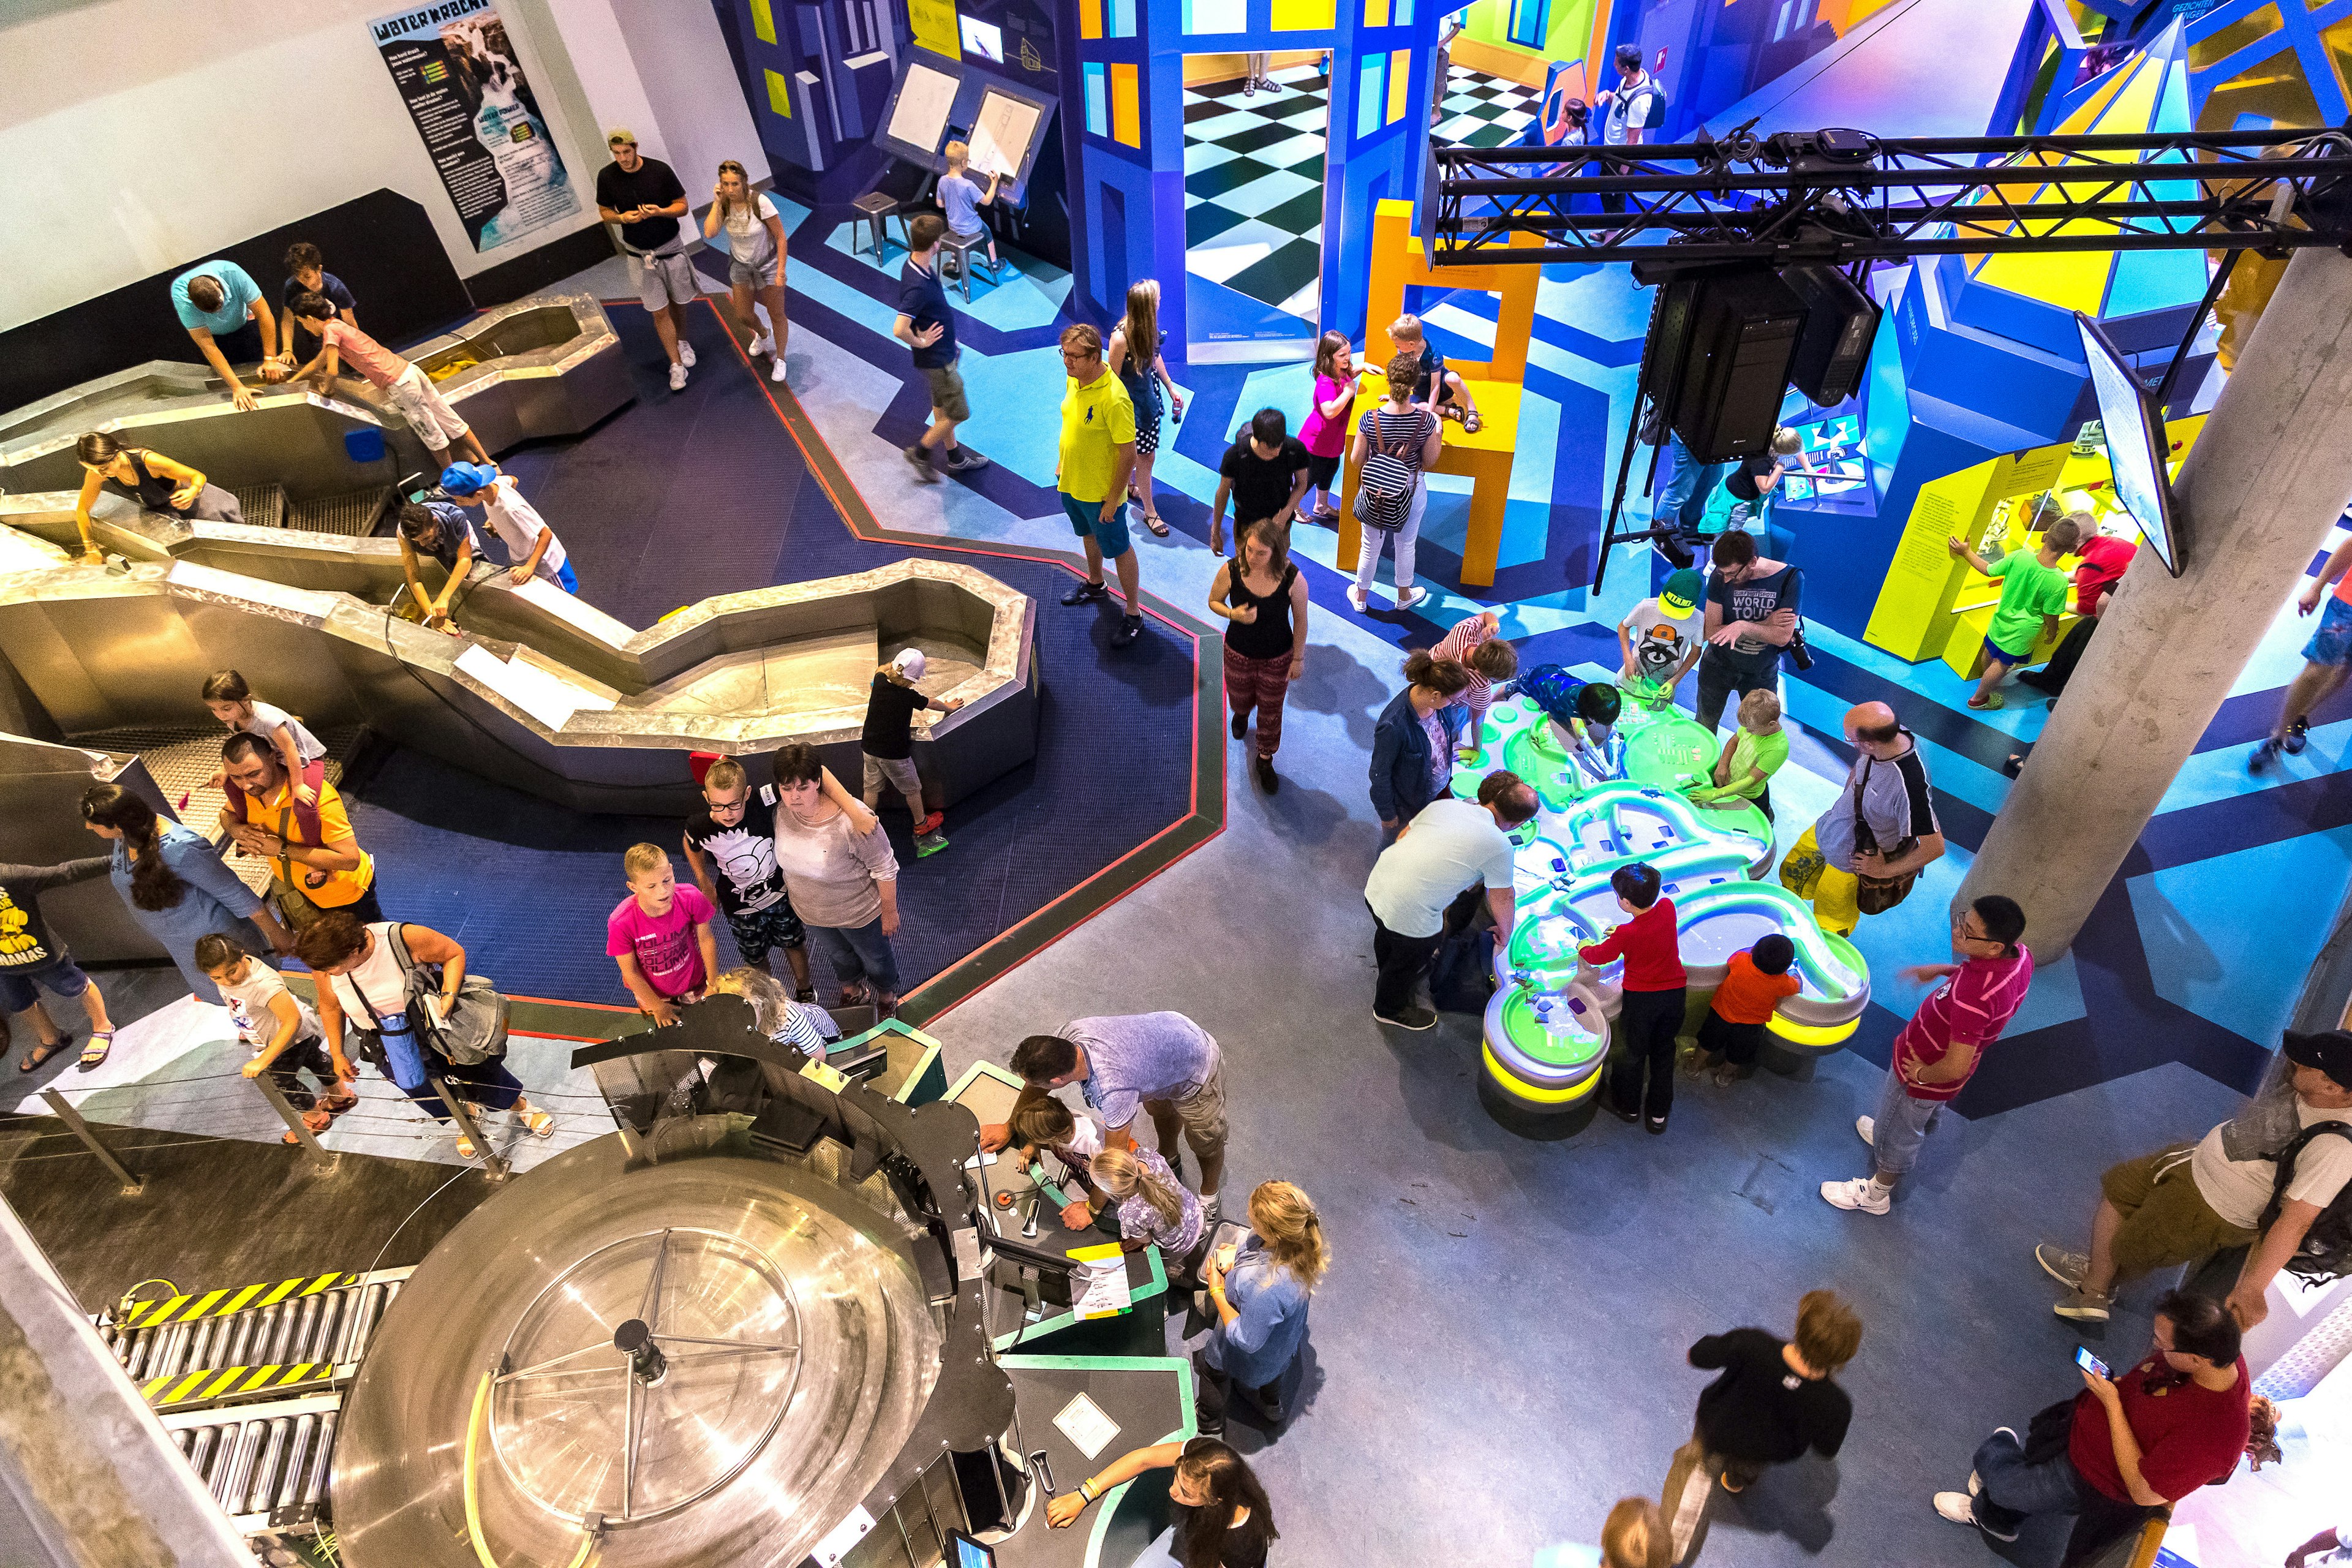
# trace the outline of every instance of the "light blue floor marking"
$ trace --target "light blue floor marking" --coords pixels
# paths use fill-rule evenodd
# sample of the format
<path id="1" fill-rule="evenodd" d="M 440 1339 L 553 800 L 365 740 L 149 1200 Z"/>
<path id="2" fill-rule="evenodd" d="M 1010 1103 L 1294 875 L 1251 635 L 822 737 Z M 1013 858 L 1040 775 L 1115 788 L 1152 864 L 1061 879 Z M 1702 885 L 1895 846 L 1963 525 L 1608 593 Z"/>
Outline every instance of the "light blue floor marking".
<path id="1" fill-rule="evenodd" d="M 2326 937 L 2329 921 L 2352 878 L 2352 826 L 2254 847 L 2129 879 L 2127 887 L 2158 994 L 2256 1043 L 2273 1044 L 2289 1019 L 2304 977 Z"/>
<path id="2" fill-rule="evenodd" d="M 1000 281 L 991 282 L 984 258 L 973 278 L 971 300 L 964 300 L 961 281 L 948 281 L 945 286 L 950 308 L 1001 331 L 1010 331 L 1051 326 L 1069 294 L 1073 280 L 1070 274 L 1035 258 L 1011 253 L 999 247 L 1006 265 L 997 270 Z M 863 222 L 838 224 L 824 241 L 825 248 L 848 257 L 895 284 L 908 256 L 895 228 L 879 261 L 873 251 L 870 226 Z"/>

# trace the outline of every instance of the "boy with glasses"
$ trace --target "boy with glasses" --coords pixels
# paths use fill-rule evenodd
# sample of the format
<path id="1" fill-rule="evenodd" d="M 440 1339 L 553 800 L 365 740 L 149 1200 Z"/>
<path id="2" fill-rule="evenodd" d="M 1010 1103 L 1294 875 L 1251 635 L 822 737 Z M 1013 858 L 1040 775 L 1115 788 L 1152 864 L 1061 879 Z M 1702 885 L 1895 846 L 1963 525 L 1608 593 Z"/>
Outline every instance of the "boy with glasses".
<path id="1" fill-rule="evenodd" d="M 1858 1118 L 1855 1130 L 1873 1151 L 1874 1171 L 1870 1178 L 1822 1184 L 1822 1197 L 1835 1207 L 1879 1215 L 1889 1213 L 1892 1191 L 1916 1162 L 1922 1143 L 1980 1063 L 1983 1049 L 1998 1038 L 2027 994 L 2032 973 L 2032 955 L 2019 943 L 2026 922 L 2021 907 L 2004 896 L 1977 898 L 1953 926 L 1952 947 L 1961 963 L 1913 966 L 1899 972 L 1911 984 L 1942 980 L 1895 1040 L 1890 1068 L 1874 1116 Z"/>
<path id="2" fill-rule="evenodd" d="M 1061 599 L 1067 606 L 1108 600 L 1103 575 L 1105 559 L 1116 562 L 1126 614 L 1110 639 L 1112 647 L 1129 647 L 1142 634 L 1139 565 L 1128 533 L 1124 500 L 1135 457 L 1136 427 L 1132 403 L 1121 381 L 1108 370 L 1097 329 L 1083 323 L 1071 326 L 1062 335 L 1061 351 L 1066 376 L 1056 478 L 1060 498 L 1076 533 L 1085 541 L 1087 576 Z"/>
<path id="3" fill-rule="evenodd" d="M 752 793 L 743 766 L 731 757 L 713 761 L 701 782 L 706 809 L 686 824 L 681 846 L 698 890 L 725 914 L 744 963 L 765 971 L 772 949 L 782 949 L 793 977 L 796 1001 L 806 1004 L 816 1000 L 806 957 L 804 928 L 790 901 L 774 846 L 777 792 L 772 784 Z M 822 777 L 827 795 L 867 832 L 878 820 L 850 798 L 827 769 Z M 712 861 L 720 876 L 711 875 Z"/>

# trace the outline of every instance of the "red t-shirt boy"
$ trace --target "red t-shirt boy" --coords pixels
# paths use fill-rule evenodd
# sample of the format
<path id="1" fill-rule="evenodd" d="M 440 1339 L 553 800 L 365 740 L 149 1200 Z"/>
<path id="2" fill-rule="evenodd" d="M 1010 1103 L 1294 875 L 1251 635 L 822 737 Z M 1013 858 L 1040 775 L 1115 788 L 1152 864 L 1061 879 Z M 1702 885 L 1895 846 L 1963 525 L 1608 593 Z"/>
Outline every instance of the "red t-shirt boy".
<path id="1" fill-rule="evenodd" d="M 1643 861 L 1620 867 L 1610 879 L 1620 906 L 1632 917 L 1598 942 L 1580 947 L 1580 959 L 1593 965 L 1623 959 L 1622 995 L 1614 1030 L 1625 1048 L 1610 1077 L 1607 1098 L 1613 1112 L 1627 1122 L 1642 1121 L 1654 1135 L 1664 1131 L 1673 1097 L 1675 1042 L 1683 1020 L 1687 977 L 1680 959 L 1674 903 L 1660 895 L 1661 879 L 1655 868 Z"/>

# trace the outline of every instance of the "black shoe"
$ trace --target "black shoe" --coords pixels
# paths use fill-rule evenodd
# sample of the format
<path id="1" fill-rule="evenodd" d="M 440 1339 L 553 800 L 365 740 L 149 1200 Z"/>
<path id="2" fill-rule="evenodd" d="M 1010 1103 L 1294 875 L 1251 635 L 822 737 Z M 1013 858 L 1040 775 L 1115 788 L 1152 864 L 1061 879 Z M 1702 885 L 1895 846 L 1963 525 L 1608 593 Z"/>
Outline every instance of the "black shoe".
<path id="1" fill-rule="evenodd" d="M 944 464 L 945 470 L 950 475 L 961 475 L 978 471 L 990 466 L 992 460 L 970 448 L 960 446 L 948 452 Z"/>
<path id="2" fill-rule="evenodd" d="M 2026 670 L 2019 673 L 2015 678 L 2018 684 L 2048 693 L 2054 693 L 2055 689 L 2046 670 Z"/>
<path id="3" fill-rule="evenodd" d="M 1123 618 L 1121 623 L 1109 638 L 1114 647 L 1124 647 L 1137 641 L 1143 633 L 1143 623 L 1140 616 L 1129 614 Z"/>
<path id="4" fill-rule="evenodd" d="M 1433 1027 L 1437 1020 L 1437 1014 L 1432 1009 L 1416 1005 L 1409 1005 L 1394 1016 L 1381 1014 L 1376 1008 L 1374 1016 L 1379 1022 L 1414 1031 L 1424 1031 Z"/>
<path id="5" fill-rule="evenodd" d="M 1271 795 L 1277 792 L 1280 786 L 1280 780 L 1269 757 L 1260 755 L 1255 760 L 1255 767 L 1257 782 L 1266 794 Z"/>
<path id="6" fill-rule="evenodd" d="M 938 476 L 926 449 L 919 443 L 910 445 L 902 450 L 904 457 L 916 470 L 919 480 L 925 483 L 936 482 Z"/>
<path id="7" fill-rule="evenodd" d="M 2288 755 L 2298 755 L 2304 751 L 2307 741 L 2309 726 L 2307 718 L 2298 718 L 2289 725 L 2280 739 L 2280 746 Z"/>
<path id="8" fill-rule="evenodd" d="M 1062 595 L 1060 602 L 1066 605 L 1075 605 L 1105 600 L 1108 597 L 1107 586 L 1102 582 L 1082 579 L 1081 583 Z"/>
<path id="9" fill-rule="evenodd" d="M 1278 1384 L 1270 1384 L 1251 1391 L 1253 1401 L 1265 1419 L 1275 1424 L 1284 1421 L 1286 1413 L 1279 1395 Z"/>
<path id="10" fill-rule="evenodd" d="M 1245 736 L 1248 721 L 1248 713 L 1244 710 L 1236 711 L 1232 715 L 1230 728 L 1232 737 L 1238 741 Z"/>
<path id="11" fill-rule="evenodd" d="M 1645 1119 L 1644 1123 L 1645 1131 L 1652 1135 L 1662 1135 L 1666 1131 L 1667 1118 L 1662 1115 Z"/>
<path id="12" fill-rule="evenodd" d="M 1629 1124 L 1638 1124 L 1642 1119 L 1640 1111 L 1636 1110 L 1626 1110 L 1619 1107 L 1612 1101 L 1608 1101 L 1607 1106 L 1611 1112 L 1620 1120 Z"/>

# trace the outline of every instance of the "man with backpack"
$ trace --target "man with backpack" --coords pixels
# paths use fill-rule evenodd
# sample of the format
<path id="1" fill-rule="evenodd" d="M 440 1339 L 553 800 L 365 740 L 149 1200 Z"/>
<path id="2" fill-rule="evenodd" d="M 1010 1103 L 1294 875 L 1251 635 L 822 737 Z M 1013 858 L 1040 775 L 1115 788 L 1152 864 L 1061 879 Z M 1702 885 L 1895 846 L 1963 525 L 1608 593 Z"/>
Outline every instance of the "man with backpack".
<path id="1" fill-rule="evenodd" d="M 2285 1033 L 2283 1048 L 2249 1106 L 2194 1145 L 2172 1145 L 2106 1171 L 2087 1256 L 2044 1243 L 2035 1249 L 2036 1261 L 2069 1291 L 2053 1308 L 2058 1315 L 2079 1321 L 2106 1321 L 2118 1282 L 2168 1266 L 2189 1264 L 2237 1246 L 2250 1249 L 2226 1305 L 2242 1327 L 2252 1328 L 2266 1316 L 2266 1290 L 2283 1268 L 2308 1278 L 2332 1278 L 2352 1268 L 2352 1033 L 2338 1029 L 2315 1034 Z"/>
<path id="2" fill-rule="evenodd" d="M 1667 93 L 1644 71 L 1641 46 L 1629 42 L 1617 46 L 1613 58 L 1619 79 L 1617 87 L 1596 93 L 1593 106 L 1605 109 L 1603 141 L 1606 145 L 1632 147 L 1643 143 L 1649 131 L 1663 127 L 1667 102 Z M 1599 198 L 1604 212 L 1622 214 L 1627 198 L 1622 195 L 1604 195 Z"/>

